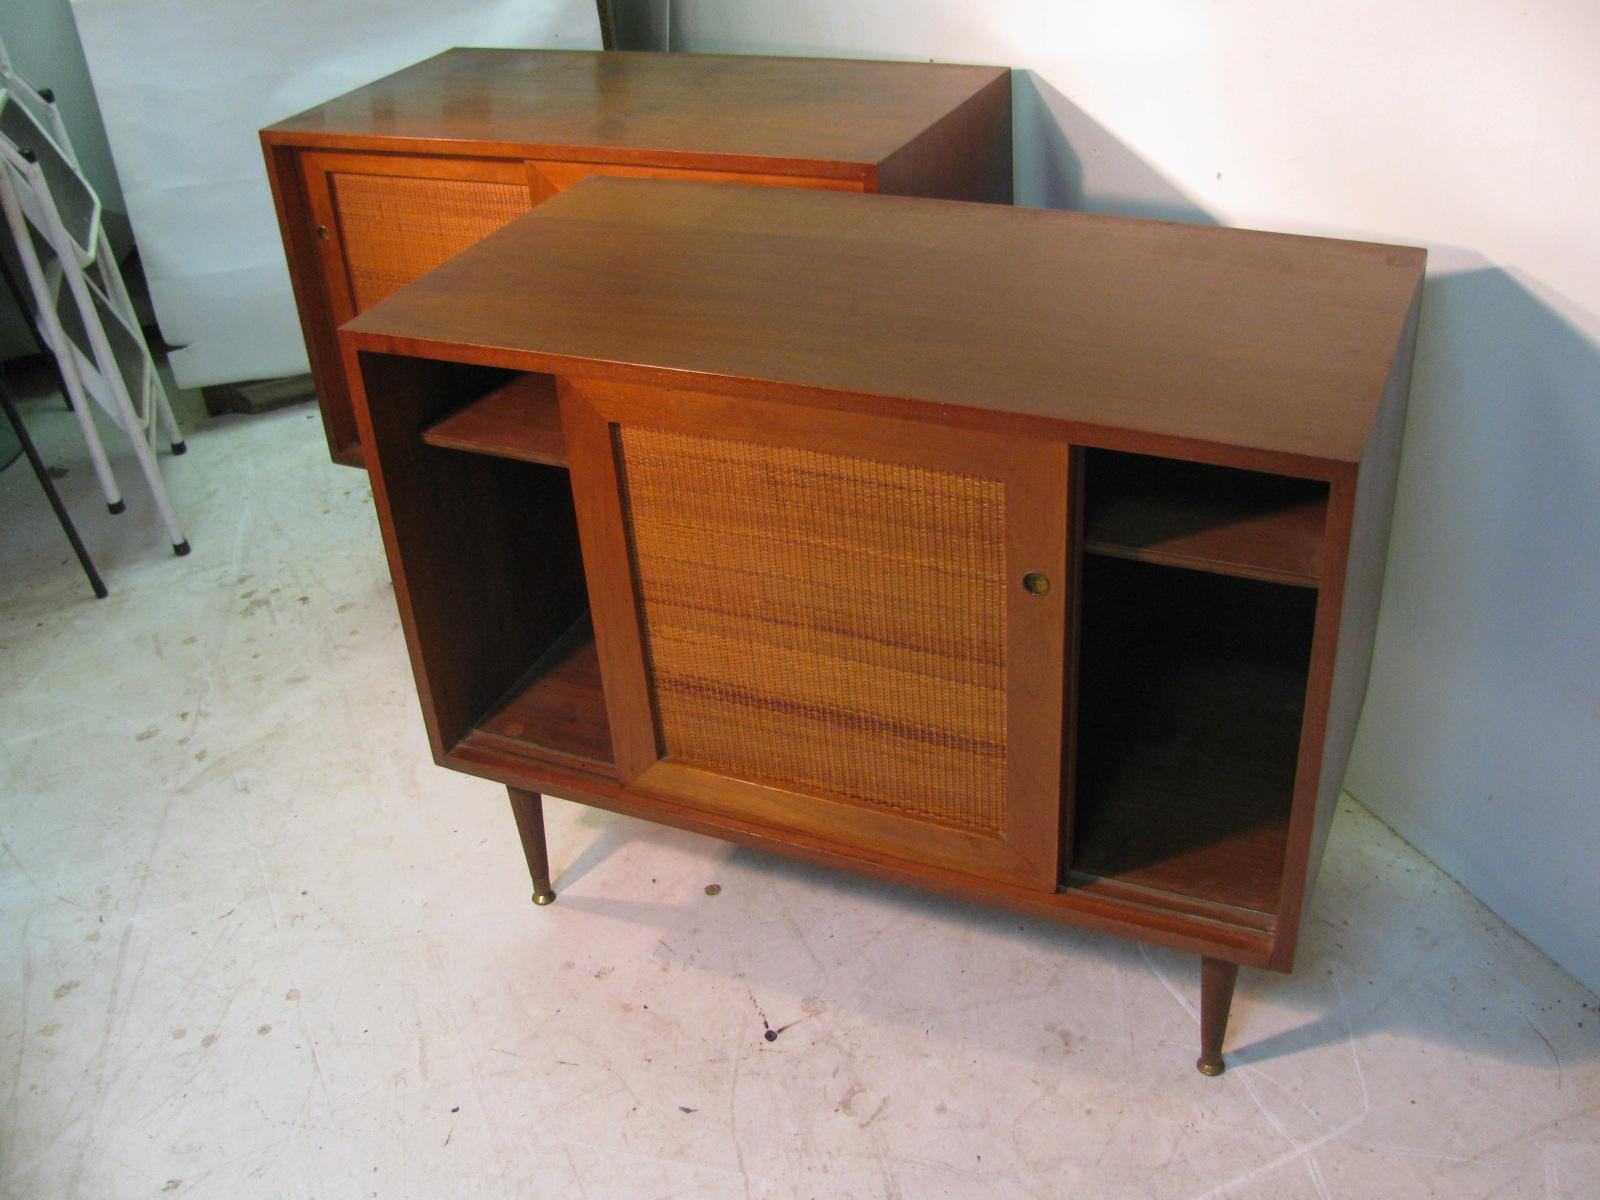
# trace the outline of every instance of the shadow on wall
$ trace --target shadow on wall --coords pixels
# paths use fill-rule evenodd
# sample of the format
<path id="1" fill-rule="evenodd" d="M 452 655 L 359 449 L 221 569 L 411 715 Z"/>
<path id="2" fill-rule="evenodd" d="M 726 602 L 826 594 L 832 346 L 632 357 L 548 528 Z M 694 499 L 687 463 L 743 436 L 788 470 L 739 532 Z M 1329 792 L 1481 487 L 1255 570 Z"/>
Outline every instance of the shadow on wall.
<path id="1" fill-rule="evenodd" d="M 1218 221 L 1178 186 L 1147 163 L 1032 70 L 1016 70 L 1012 73 L 1016 203 L 1024 206 L 1075 210 L 1152 219 L 1216 225 Z"/>
<path id="2" fill-rule="evenodd" d="M 1600 812 L 1593 803 L 1594 781 L 1600 778 L 1600 637 L 1596 621 L 1600 562 L 1600 345 L 1514 272 L 1488 266 L 1476 255 L 1441 250 L 1465 269 L 1431 276 L 1426 286 L 1401 475 L 1373 675 L 1347 781 L 1350 791 L 1592 989 L 1600 984 L 1600 944 L 1591 917 L 1600 907 L 1600 874 L 1593 869 L 1592 848 L 1600 843 Z"/>
<path id="3" fill-rule="evenodd" d="M 612 7 L 613 36 L 616 50 L 641 51 L 670 51 L 671 0 L 614 0 Z"/>
<path id="4" fill-rule="evenodd" d="M 1423 635 L 1443 621 L 1455 632 L 1479 636 L 1459 650 L 1501 656 L 1494 677 L 1481 681 L 1501 686 L 1509 667 L 1568 679 L 1595 716 L 1600 643 L 1594 636 L 1595 603 L 1600 596 L 1600 464 L 1600 347 L 1511 271 L 1490 267 L 1475 255 L 1455 253 L 1468 268 L 1427 278 L 1403 465 L 1413 485 L 1397 505 L 1390 581 L 1402 584 L 1387 612 L 1395 625 Z M 1410 602 L 1433 596 L 1450 596 L 1446 612 Z"/>

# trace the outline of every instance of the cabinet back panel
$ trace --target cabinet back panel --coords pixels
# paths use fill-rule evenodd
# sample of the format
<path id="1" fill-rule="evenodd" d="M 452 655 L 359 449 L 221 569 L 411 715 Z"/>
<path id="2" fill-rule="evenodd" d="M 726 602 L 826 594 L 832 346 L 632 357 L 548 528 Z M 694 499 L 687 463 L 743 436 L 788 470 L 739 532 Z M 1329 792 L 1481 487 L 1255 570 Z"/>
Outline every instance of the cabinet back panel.
<path id="1" fill-rule="evenodd" d="M 918 467 L 641 427 L 621 426 L 616 434 L 626 516 L 661 751 L 667 759 L 990 834 L 1004 829 L 1007 795 L 1005 490 L 999 482 Z"/>

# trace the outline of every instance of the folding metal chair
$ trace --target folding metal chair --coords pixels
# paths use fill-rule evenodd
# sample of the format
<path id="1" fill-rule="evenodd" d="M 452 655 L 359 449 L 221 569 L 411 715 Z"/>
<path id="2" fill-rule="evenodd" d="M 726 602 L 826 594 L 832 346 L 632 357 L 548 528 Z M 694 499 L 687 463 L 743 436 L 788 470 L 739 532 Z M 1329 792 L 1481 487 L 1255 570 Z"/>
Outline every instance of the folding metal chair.
<path id="1" fill-rule="evenodd" d="M 164 432 L 174 454 L 182 454 L 186 447 L 102 225 L 99 199 L 78 168 L 51 96 L 35 89 L 13 71 L 0 46 L 0 197 L 18 262 L 27 281 L 35 327 L 56 361 L 107 503 L 114 514 L 125 506 L 88 404 L 90 397 L 128 438 L 177 555 L 188 554 L 189 546 L 168 498 L 155 453 L 157 432 Z"/>

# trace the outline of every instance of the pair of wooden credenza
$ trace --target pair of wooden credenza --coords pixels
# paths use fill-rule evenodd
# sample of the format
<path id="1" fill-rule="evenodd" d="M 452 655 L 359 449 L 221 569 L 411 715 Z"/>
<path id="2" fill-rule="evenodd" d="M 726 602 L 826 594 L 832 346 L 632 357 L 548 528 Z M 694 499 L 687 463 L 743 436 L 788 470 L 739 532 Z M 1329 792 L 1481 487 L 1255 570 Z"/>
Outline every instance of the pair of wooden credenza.
<path id="1" fill-rule="evenodd" d="M 924 65 L 458 50 L 263 133 L 332 447 L 348 462 L 363 448 L 435 759 L 508 786 L 540 903 L 552 899 L 539 796 L 547 793 L 885 878 L 1192 951 L 1202 957 L 1201 1070 L 1216 1074 L 1238 965 L 1288 970 L 1361 707 L 1378 601 L 1424 259 L 1415 249 L 919 198 L 838 194 L 850 190 L 1009 200 L 1009 105 L 1005 72 Z M 730 178 L 793 188 L 721 187 Z"/>

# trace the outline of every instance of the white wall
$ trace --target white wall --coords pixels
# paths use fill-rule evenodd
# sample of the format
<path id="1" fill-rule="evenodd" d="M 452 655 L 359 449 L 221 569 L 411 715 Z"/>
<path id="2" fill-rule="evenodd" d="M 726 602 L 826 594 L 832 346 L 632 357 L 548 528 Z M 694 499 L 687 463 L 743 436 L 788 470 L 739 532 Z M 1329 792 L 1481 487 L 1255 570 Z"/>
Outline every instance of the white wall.
<path id="1" fill-rule="evenodd" d="M 183 388 L 304 372 L 306 357 L 258 139 L 258 129 L 454 45 L 599 48 L 598 12 L 592 0 L 341 0 L 276 0 L 245 4 L 214 0 L 71 0 L 71 8 L 98 91 L 163 338 L 177 348 L 167 358 Z"/>
<path id="2" fill-rule="evenodd" d="M 1018 201 L 1427 245 L 1431 264 L 1373 683 L 1347 784 L 1354 794 L 1591 987 L 1600 989 L 1600 418 L 1600 8 L 1593 0 L 1384 0 L 985 0 L 808 0 L 675 0 L 671 44 L 681 50 L 933 59 L 1008 64 L 1026 71 L 1017 78 Z"/>

